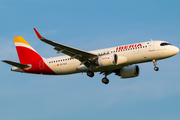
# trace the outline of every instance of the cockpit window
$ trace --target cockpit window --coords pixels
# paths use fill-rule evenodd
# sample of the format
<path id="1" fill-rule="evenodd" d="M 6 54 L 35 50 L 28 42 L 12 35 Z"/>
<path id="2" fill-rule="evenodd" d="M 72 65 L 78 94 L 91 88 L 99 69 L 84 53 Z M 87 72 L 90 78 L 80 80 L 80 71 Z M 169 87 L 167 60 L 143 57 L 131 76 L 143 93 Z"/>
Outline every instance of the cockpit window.
<path id="1" fill-rule="evenodd" d="M 164 43 L 166 42 L 160 44 L 160 46 L 172 45 L 169 43 Z"/>

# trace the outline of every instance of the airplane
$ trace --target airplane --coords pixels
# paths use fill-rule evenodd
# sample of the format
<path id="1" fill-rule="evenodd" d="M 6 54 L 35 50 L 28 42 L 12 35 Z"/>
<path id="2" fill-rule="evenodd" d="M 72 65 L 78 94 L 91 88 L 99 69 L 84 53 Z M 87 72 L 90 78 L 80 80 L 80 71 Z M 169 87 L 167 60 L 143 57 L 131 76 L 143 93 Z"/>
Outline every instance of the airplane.
<path id="1" fill-rule="evenodd" d="M 94 72 L 99 72 L 105 76 L 102 80 L 102 83 L 107 84 L 109 83 L 109 79 L 106 77 L 112 73 L 116 73 L 114 74 L 124 79 L 131 78 L 139 76 L 140 70 L 139 66 L 133 64 L 137 64 L 147 62 L 153 62 L 155 71 L 158 71 L 159 69 L 157 66 L 157 61 L 171 57 L 175 55 L 179 52 L 179 48 L 170 44 L 169 42 L 163 41 L 153 41 L 153 40 L 145 42 L 138 43 L 114 47 L 103 49 L 91 51 L 85 51 L 67 46 L 47 39 L 41 36 L 39 32 L 34 28 L 35 33 L 40 40 L 54 47 L 57 53 L 62 53 L 67 55 L 63 56 L 48 58 L 43 58 L 26 42 L 24 38 L 20 36 L 17 37 L 13 37 L 15 45 L 18 55 L 20 63 L 15 62 L 7 60 L 2 60 L 2 62 L 12 65 L 11 71 L 26 73 L 40 74 L 45 75 L 65 75 L 79 73 L 87 73 L 87 77 L 88 76 L 92 78 L 94 76 Z"/>

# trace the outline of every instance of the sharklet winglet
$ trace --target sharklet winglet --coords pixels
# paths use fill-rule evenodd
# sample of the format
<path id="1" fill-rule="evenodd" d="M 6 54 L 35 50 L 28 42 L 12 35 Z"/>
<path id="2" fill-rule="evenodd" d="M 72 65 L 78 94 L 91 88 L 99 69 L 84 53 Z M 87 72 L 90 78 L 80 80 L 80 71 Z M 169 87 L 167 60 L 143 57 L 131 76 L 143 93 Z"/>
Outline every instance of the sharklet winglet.
<path id="1" fill-rule="evenodd" d="M 36 34 L 39 39 L 43 39 L 43 38 L 36 29 L 37 28 L 33 28 Z"/>

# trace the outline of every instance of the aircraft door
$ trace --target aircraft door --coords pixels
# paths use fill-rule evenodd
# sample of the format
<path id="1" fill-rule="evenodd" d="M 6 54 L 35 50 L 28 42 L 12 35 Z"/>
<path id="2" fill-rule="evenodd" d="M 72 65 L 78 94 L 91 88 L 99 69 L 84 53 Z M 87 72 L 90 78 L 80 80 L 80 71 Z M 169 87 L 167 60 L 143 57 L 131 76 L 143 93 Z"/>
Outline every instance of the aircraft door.
<path id="1" fill-rule="evenodd" d="M 152 51 L 154 51 L 154 41 L 150 41 L 152 42 L 149 42 L 149 49 L 150 53 Z"/>
<path id="2" fill-rule="evenodd" d="M 40 60 L 39 65 L 40 70 L 44 69 L 44 64 L 43 60 Z"/>

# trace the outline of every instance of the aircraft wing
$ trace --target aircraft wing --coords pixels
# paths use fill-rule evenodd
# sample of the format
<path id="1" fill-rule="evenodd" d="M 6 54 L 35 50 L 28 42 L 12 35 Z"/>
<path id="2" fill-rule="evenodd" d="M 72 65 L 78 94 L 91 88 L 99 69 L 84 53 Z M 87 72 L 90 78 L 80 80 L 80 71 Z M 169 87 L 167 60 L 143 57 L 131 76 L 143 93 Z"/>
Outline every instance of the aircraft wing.
<path id="1" fill-rule="evenodd" d="M 7 60 L 2 60 L 2 62 L 4 62 L 13 66 L 15 66 L 19 68 L 27 68 L 31 66 L 27 65 L 15 62 Z"/>
<path id="2" fill-rule="evenodd" d="M 38 31 L 34 28 L 35 33 L 36 33 L 38 38 L 42 41 L 55 47 L 54 48 L 56 51 L 57 49 L 57 53 L 61 53 L 61 52 L 69 56 L 71 56 L 71 58 L 75 58 L 79 60 L 81 63 L 82 64 L 83 64 L 88 67 L 89 67 L 91 61 L 92 62 L 99 56 L 95 54 L 94 54 L 81 50 L 74 48 L 61 44 L 55 42 L 47 39 L 41 36 Z"/>

